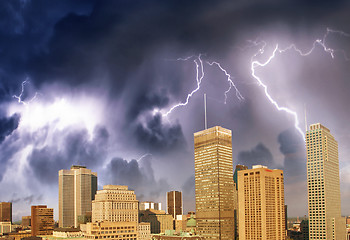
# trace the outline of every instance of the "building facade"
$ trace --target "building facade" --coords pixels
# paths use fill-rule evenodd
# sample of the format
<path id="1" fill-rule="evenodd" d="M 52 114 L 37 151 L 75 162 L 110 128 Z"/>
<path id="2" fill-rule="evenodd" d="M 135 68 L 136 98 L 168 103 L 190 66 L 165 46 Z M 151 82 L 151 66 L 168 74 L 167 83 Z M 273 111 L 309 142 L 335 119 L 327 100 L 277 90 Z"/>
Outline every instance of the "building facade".
<path id="1" fill-rule="evenodd" d="M 309 240 L 322 239 L 330 240 L 337 239 L 345 239 L 346 230 L 345 229 L 345 219 L 341 217 L 340 187 L 339 172 L 338 144 L 334 137 L 331 134 L 329 129 L 319 123 L 310 125 L 309 131 L 306 132 L 307 164 L 308 199 L 309 227 Z"/>
<path id="2" fill-rule="evenodd" d="M 234 211 L 235 207 L 234 196 L 233 168 L 232 157 L 232 136 L 231 131 L 218 126 L 201 131 L 194 134 L 195 179 L 196 218 L 197 230 L 197 234 L 207 239 L 234 239 Z"/>
<path id="3" fill-rule="evenodd" d="M 138 222 L 138 202 L 135 194 L 133 190 L 128 190 L 128 186 L 112 185 L 105 185 L 102 190 L 97 191 L 94 202 L 92 200 L 92 222 L 100 222 L 104 221 L 115 222 Z"/>
<path id="4" fill-rule="evenodd" d="M 27 228 L 31 226 L 31 216 L 22 216 L 22 222 L 21 224 L 23 228 Z"/>
<path id="5" fill-rule="evenodd" d="M 12 222 L 12 203 L 10 202 L 0 202 L 0 222 Z"/>
<path id="6" fill-rule="evenodd" d="M 253 169 L 241 170 L 238 173 L 238 180 L 239 230 L 239 240 L 285 240 L 285 213 L 284 190 L 284 178 L 282 170 L 271 170 L 264 166 L 258 165 L 253 167 Z"/>
<path id="7" fill-rule="evenodd" d="M 54 224 L 53 212 L 53 208 L 49 208 L 48 209 L 46 205 L 40 205 L 36 206 L 31 206 L 31 234 L 32 236 L 45 235 L 51 235 L 53 234 Z"/>
<path id="8" fill-rule="evenodd" d="M 138 240 L 150 240 L 151 238 L 151 230 L 150 223 L 146 222 L 142 222 L 138 224 Z"/>
<path id="9" fill-rule="evenodd" d="M 164 213 L 166 212 L 162 210 L 153 210 L 149 209 L 147 210 L 141 210 L 140 213 L 140 222 L 146 222 L 150 223 L 151 231 L 152 235 L 153 234 L 165 233 L 166 230 L 173 230 L 173 220 L 172 215 Z"/>
<path id="10" fill-rule="evenodd" d="M 78 227 L 78 217 L 85 214 L 87 212 L 91 211 L 92 205 L 92 199 L 93 201 L 97 190 L 97 173 L 95 173 L 83 166 L 75 166 L 73 165 L 70 170 L 60 170 L 59 173 L 59 227 Z"/>
<path id="11" fill-rule="evenodd" d="M 167 210 L 169 215 L 170 213 L 173 217 L 175 219 L 177 215 L 182 215 L 183 213 L 183 207 L 182 196 L 182 192 L 178 191 L 169 191 L 171 192 L 167 192 Z"/>
<path id="12" fill-rule="evenodd" d="M 161 207 L 161 203 L 157 203 L 149 201 L 145 201 L 147 202 L 140 202 L 139 205 L 139 209 L 142 210 L 152 209 L 155 210 L 162 210 Z"/>
<path id="13" fill-rule="evenodd" d="M 97 223 L 95 222 L 93 223 L 88 223 L 83 225 L 85 225 L 82 230 L 84 236 L 86 240 L 91 239 L 100 239 L 123 240 L 138 240 L 138 226 L 136 222 L 101 222 Z"/>

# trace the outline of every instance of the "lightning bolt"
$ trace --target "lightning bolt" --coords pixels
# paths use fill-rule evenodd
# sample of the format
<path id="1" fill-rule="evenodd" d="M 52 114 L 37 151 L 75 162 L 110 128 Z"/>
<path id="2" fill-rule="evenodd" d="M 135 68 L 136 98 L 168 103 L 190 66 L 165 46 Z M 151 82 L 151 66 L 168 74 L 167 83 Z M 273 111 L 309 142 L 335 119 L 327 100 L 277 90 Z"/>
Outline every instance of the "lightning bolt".
<path id="1" fill-rule="evenodd" d="M 229 83 L 229 88 L 225 91 L 224 96 L 225 94 L 225 99 L 224 103 L 226 104 L 227 100 L 227 94 L 231 91 L 232 87 L 234 88 L 236 93 L 236 97 L 241 101 L 245 100 L 244 99 L 244 98 L 234 83 L 232 79 L 230 74 L 222 67 L 220 63 L 214 61 L 212 62 L 208 62 L 207 60 L 207 64 L 209 64 L 211 66 L 216 65 L 226 76 Z"/>
<path id="2" fill-rule="evenodd" d="M 204 71 L 203 62 L 201 58 L 202 54 L 200 54 L 200 55 L 192 61 L 195 63 L 196 69 L 196 76 L 197 86 L 192 92 L 187 95 L 186 101 L 182 103 L 182 102 L 179 103 L 170 108 L 167 112 L 162 115 L 163 117 L 167 117 L 172 111 L 181 106 L 183 106 L 187 105 L 190 99 L 200 88 L 201 83 L 203 78 L 204 78 Z M 186 61 L 192 58 L 193 56 L 189 57 L 176 59 L 179 60 Z"/>
<path id="3" fill-rule="evenodd" d="M 265 52 L 266 42 L 262 41 L 259 42 L 255 41 L 249 41 L 257 46 L 261 46 L 256 53 L 252 56 L 251 61 L 251 73 L 253 77 L 264 90 L 264 92 L 269 101 L 273 104 L 278 111 L 283 111 L 293 116 L 294 120 L 294 125 L 298 132 L 302 135 L 303 139 L 305 139 L 304 133 L 299 126 L 299 122 L 297 114 L 295 111 L 293 111 L 286 107 L 281 107 L 272 97 L 269 93 L 267 85 L 262 82 L 261 78 L 257 76 L 255 71 L 257 67 L 264 67 L 270 63 L 275 57 L 277 53 L 283 53 L 289 50 L 293 50 L 297 52 L 302 56 L 308 56 L 313 52 L 317 45 L 321 46 L 325 52 L 329 53 L 334 60 L 335 55 L 334 55 L 336 51 L 339 51 L 343 53 L 345 60 L 349 60 L 345 52 L 346 51 L 332 49 L 334 48 L 327 47 L 326 42 L 327 37 L 331 33 L 335 33 L 339 34 L 343 36 L 350 37 L 350 35 L 344 32 L 340 31 L 334 30 L 327 28 L 327 32 L 325 34 L 322 39 L 316 39 L 313 43 L 312 47 L 308 51 L 304 52 L 298 48 L 293 44 L 283 49 L 279 48 L 277 43 L 272 53 L 265 62 L 261 62 L 254 60 L 257 56 L 262 54 Z"/>
<path id="4" fill-rule="evenodd" d="M 22 97 L 25 89 L 25 85 L 29 83 L 31 81 L 27 80 L 28 78 L 26 80 L 21 83 L 21 91 L 19 95 L 13 95 L 12 97 L 17 99 L 18 101 L 18 103 L 20 103 L 24 105 L 27 105 L 37 98 L 37 97 L 39 94 L 37 91 L 34 96 L 28 101 L 23 101 Z"/>
<path id="5" fill-rule="evenodd" d="M 137 162 L 144 158 L 144 157 L 149 156 L 154 156 L 150 153 L 147 153 L 143 155 L 138 159 L 137 158 Z"/>

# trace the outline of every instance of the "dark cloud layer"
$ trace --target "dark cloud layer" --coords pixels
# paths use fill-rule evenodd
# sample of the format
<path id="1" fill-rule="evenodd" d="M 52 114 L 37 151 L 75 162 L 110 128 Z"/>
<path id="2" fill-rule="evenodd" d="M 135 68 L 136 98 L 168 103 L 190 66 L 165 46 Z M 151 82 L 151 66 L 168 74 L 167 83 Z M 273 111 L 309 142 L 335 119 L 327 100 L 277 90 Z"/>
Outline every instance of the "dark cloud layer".
<path id="1" fill-rule="evenodd" d="M 151 160 L 147 158 L 144 158 L 138 161 L 134 160 L 128 161 L 117 157 L 112 159 L 110 163 L 107 165 L 106 172 L 110 182 L 117 185 L 127 185 L 130 189 L 134 190 L 137 195 L 139 201 L 155 201 L 161 194 L 165 194 L 169 190 L 169 186 L 166 180 L 162 179 L 159 180 L 155 179 L 154 173 L 151 164 Z"/>
<path id="2" fill-rule="evenodd" d="M 270 168 L 274 168 L 275 167 L 275 163 L 274 162 L 273 157 L 270 151 L 264 144 L 260 143 L 259 144 L 249 151 L 243 151 L 238 154 L 238 164 L 242 164 L 247 166 L 250 168 L 254 165 L 262 165 L 266 166 Z"/>
<path id="3" fill-rule="evenodd" d="M 5 137 L 9 136 L 18 126 L 19 124 L 20 116 L 19 114 L 15 114 L 10 117 L 6 117 L 0 118 L 0 144 L 4 141 Z"/>
<path id="4" fill-rule="evenodd" d="M 306 161 L 305 144 L 302 137 L 299 132 L 295 129 L 289 129 L 282 132 L 278 135 L 278 141 L 280 145 L 280 150 L 284 155 L 285 159 L 284 160 L 284 169 L 285 175 L 288 181 L 288 182 L 305 181 L 306 179 Z"/>
<path id="5" fill-rule="evenodd" d="M 58 146 L 56 142 L 40 148 L 34 148 L 28 159 L 30 168 L 36 178 L 43 184 L 48 184 L 57 183 L 58 177 L 58 171 L 62 169 L 69 169 L 71 165 L 76 164 L 87 166 L 88 168 L 92 168 L 97 165 L 103 164 L 107 153 L 107 147 L 109 135 L 107 130 L 103 127 L 97 127 L 94 132 L 94 136 L 91 141 L 88 133 L 85 129 L 75 130 L 65 129 L 61 132 L 56 133 L 55 138 L 61 138 L 63 139 L 57 142 L 63 144 Z"/>

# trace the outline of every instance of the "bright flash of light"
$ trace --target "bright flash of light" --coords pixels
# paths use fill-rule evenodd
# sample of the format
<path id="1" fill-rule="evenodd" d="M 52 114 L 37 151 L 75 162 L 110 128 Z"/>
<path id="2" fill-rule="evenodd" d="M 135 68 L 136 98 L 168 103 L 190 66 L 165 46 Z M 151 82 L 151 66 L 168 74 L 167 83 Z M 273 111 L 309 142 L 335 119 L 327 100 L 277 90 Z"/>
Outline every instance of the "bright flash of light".
<path id="1" fill-rule="evenodd" d="M 299 126 L 299 122 L 297 114 L 295 111 L 293 111 L 286 107 L 281 107 L 272 97 L 269 93 L 267 85 L 262 82 L 261 78 L 257 76 L 255 71 L 257 67 L 264 67 L 270 63 L 275 57 L 277 53 L 283 53 L 289 50 L 293 50 L 297 52 L 302 56 L 308 56 L 313 52 L 317 45 L 320 45 L 324 51 L 330 54 L 333 59 L 335 56 L 335 52 L 339 51 L 343 53 L 345 60 L 349 60 L 344 50 L 336 50 L 326 46 L 326 39 L 330 33 L 334 33 L 339 34 L 346 37 L 350 37 L 350 35 L 344 32 L 340 31 L 334 30 L 327 28 L 327 33 L 322 37 L 324 38 L 315 40 L 310 50 L 304 52 L 298 48 L 293 44 L 281 50 L 277 44 L 272 53 L 265 62 L 261 62 L 254 60 L 257 56 L 262 54 L 265 52 L 266 42 L 262 41 L 259 42 L 255 41 L 251 41 L 249 42 L 256 46 L 261 46 L 251 59 L 251 73 L 254 79 L 257 80 L 258 84 L 263 87 L 265 95 L 268 99 L 275 107 L 279 111 L 283 111 L 293 116 L 294 120 L 294 125 L 297 130 L 302 136 L 305 139 L 304 133 Z"/>
<path id="2" fill-rule="evenodd" d="M 196 69 L 196 76 L 197 86 L 192 92 L 187 95 L 186 101 L 182 103 L 182 102 L 179 103 L 170 108 L 167 112 L 162 115 L 163 117 L 167 117 L 172 111 L 181 106 L 183 106 L 187 105 L 190 99 L 200 88 L 201 83 L 203 78 L 204 78 L 204 71 L 203 62 L 201 58 L 201 53 L 200 55 L 192 61 L 195 63 Z M 193 56 L 186 58 L 180 58 L 177 60 L 181 60 L 186 61 L 192 58 Z"/>
<path id="3" fill-rule="evenodd" d="M 11 104 L 9 110 L 9 114 L 20 113 L 21 115 L 20 123 L 19 127 L 33 132 L 41 129 L 49 125 L 51 126 L 53 130 L 63 130 L 63 129 L 73 125 L 86 128 L 92 137 L 94 129 L 102 120 L 103 112 L 102 102 L 101 104 L 98 99 L 87 96 L 81 96 L 79 97 L 75 96 L 74 98 L 64 97 L 56 97 L 52 102 L 38 101 L 34 101 L 24 107 L 23 105 Z"/>
<path id="4" fill-rule="evenodd" d="M 150 153 L 147 153 L 143 155 L 138 159 L 136 160 L 139 161 L 148 156 L 154 156 Z"/>
<path id="5" fill-rule="evenodd" d="M 226 76 L 229 83 L 229 88 L 225 91 L 224 96 L 225 94 L 225 99 L 224 103 L 226 104 L 227 100 L 227 94 L 231 91 L 232 87 L 234 88 L 236 93 L 236 97 L 241 101 L 245 100 L 244 99 L 244 98 L 234 83 L 232 79 L 230 74 L 220 65 L 220 63 L 214 61 L 212 62 L 206 62 L 211 66 L 215 65 L 214 64 L 219 67 L 219 68 Z"/>

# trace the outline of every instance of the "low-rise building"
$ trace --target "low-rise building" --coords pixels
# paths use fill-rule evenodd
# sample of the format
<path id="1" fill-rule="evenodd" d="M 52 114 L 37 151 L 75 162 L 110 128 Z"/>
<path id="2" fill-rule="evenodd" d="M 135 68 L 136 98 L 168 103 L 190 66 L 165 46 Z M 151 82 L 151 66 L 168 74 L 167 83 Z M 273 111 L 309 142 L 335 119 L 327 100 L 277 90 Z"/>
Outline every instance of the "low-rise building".
<path id="1" fill-rule="evenodd" d="M 81 224 L 82 228 L 85 239 L 112 239 L 133 240 L 137 240 L 138 238 L 138 223 L 136 222 L 95 222 L 93 223 Z"/>
<path id="2" fill-rule="evenodd" d="M 172 215 L 168 214 L 165 213 L 165 211 L 159 210 L 153 210 L 150 209 L 146 210 L 141 210 L 140 213 L 140 221 L 143 222 L 149 222 L 151 226 L 151 233 L 156 234 L 161 233 L 165 233 L 165 230 L 173 230 L 173 219 Z"/>
<path id="3" fill-rule="evenodd" d="M 21 224 L 23 228 L 27 228 L 31 226 L 31 216 L 23 216 L 22 218 L 22 222 Z"/>
<path id="4" fill-rule="evenodd" d="M 12 230 L 12 223 L 10 222 L 0 222 L 0 235 L 4 234 L 5 233 L 10 233 Z"/>
<path id="5" fill-rule="evenodd" d="M 138 224 L 138 240 L 150 240 L 151 238 L 151 230 L 150 223 L 148 222 L 142 222 Z"/>

